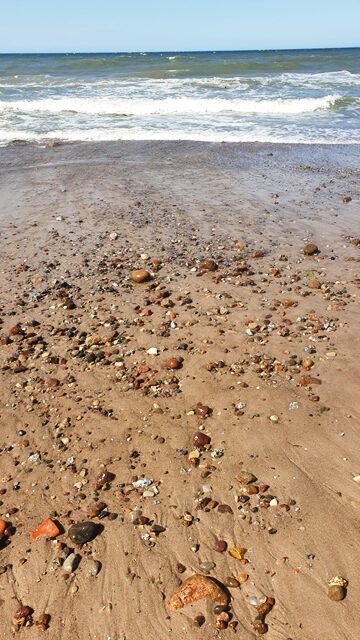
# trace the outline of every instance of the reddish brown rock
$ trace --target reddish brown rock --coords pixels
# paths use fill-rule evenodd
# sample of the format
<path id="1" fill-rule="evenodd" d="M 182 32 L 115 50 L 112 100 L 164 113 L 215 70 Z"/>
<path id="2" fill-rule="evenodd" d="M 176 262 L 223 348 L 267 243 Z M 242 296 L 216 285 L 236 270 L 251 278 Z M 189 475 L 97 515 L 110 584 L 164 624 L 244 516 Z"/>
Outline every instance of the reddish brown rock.
<path id="1" fill-rule="evenodd" d="M 200 431 L 195 434 L 193 438 L 193 445 L 199 448 L 203 448 L 209 445 L 211 441 L 211 437 Z"/>
<path id="2" fill-rule="evenodd" d="M 228 606 L 228 597 L 226 593 L 219 584 L 214 582 L 211 578 L 199 574 L 195 574 L 186 580 L 177 588 L 168 601 L 169 609 L 176 610 L 203 599 L 210 599 L 220 605 L 224 606 Z"/>
<path id="3" fill-rule="evenodd" d="M 218 265 L 217 264 L 214 260 L 210 259 L 206 259 L 201 263 L 200 268 L 201 270 L 206 271 L 214 272 L 215 271 L 218 269 Z"/>
<path id="4" fill-rule="evenodd" d="M 174 357 L 170 358 L 166 361 L 165 366 L 168 370 L 175 370 L 181 368 L 183 360 L 183 358 L 179 357 Z"/>

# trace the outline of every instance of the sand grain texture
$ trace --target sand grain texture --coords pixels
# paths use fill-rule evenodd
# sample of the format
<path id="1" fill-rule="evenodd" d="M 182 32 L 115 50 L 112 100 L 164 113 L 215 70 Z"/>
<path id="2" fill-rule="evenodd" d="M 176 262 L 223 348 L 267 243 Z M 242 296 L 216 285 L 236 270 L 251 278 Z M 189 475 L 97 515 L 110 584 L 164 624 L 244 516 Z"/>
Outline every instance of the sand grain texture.
<path id="1" fill-rule="evenodd" d="M 352 479 L 360 473 L 358 454 L 360 444 L 357 337 L 359 322 L 359 247 L 350 240 L 359 237 L 359 154 L 355 147 L 314 148 L 281 146 L 174 143 L 69 144 L 49 149 L 16 145 L 0 150 L 1 300 L 0 304 L 1 446 L 0 516 L 17 529 L 4 539 L 1 551 L 0 608 L 2 620 L 0 639 L 12 638 L 13 617 L 20 604 L 33 607 L 35 621 L 44 611 L 52 616 L 45 636 L 55 640 L 152 640 L 230 637 L 252 640 L 258 636 L 251 625 L 257 613 L 248 598 L 265 595 L 275 598 L 275 605 L 266 618 L 269 640 L 358 640 L 360 581 L 357 562 L 360 485 Z M 220 581 L 246 572 L 250 578 L 232 592 L 231 611 L 238 630 L 215 631 L 211 602 L 205 600 L 173 612 L 166 605 L 179 583 L 200 570 L 203 562 L 216 563 L 209 576 Z M 90 544 L 74 548 L 66 533 L 71 524 L 91 518 L 104 528 Z M 30 532 L 49 515 L 65 529 L 56 542 L 44 539 L 30 540 Z M 333 603 L 327 596 L 328 580 L 337 574 L 350 581 L 346 599 Z M 64 544 L 81 557 L 77 570 L 67 578 L 63 568 Z M 229 548 L 246 548 L 245 560 L 214 550 L 215 539 L 225 540 Z M 235 478 L 244 470 L 254 475 L 255 493 L 248 495 Z M 135 269 L 149 270 L 153 279 L 140 285 L 131 281 Z M 199 429 L 211 437 L 211 444 L 196 449 L 192 439 Z M 39 638 L 38 627 L 22 628 L 17 637 Z M 312 242 L 320 248 L 319 255 L 305 257 L 302 248 Z M 182 356 L 181 368 L 168 371 L 166 360 Z M 106 469 L 116 477 L 101 486 L 96 478 Z M 204 272 L 200 263 L 212 258 L 219 269 Z M 91 575 L 91 558 L 102 562 L 98 576 Z M 107 504 L 101 518 L 93 514 L 96 501 Z M 192 622 L 201 613 L 207 619 L 199 631 Z M 193 410 L 199 402 L 213 410 L 199 415 Z M 315 277 L 321 288 L 308 286 Z M 139 487 L 138 479 L 152 481 Z M 159 355 L 146 353 L 155 346 Z"/>

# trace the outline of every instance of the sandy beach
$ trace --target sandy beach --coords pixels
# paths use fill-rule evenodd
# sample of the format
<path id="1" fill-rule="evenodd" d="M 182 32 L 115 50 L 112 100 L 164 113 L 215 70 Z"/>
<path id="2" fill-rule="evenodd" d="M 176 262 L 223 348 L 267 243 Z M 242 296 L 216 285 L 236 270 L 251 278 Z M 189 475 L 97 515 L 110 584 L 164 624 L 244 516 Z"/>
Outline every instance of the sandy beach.
<path id="1" fill-rule="evenodd" d="M 359 374 L 360 198 L 359 146 L 331 146 L 169 142 L 116 142 L 38 146 L 15 144 L 0 149 L 0 297 L 1 447 L 0 517 L 2 521 L 0 573 L 1 639 L 49 637 L 53 640 L 142 640 L 235 638 L 254 640 L 262 629 L 270 640 L 359 640 L 360 579 L 358 565 L 360 490 Z M 227 610 L 214 612 L 214 603 L 207 598 L 173 611 L 168 600 L 183 581 L 196 574 L 217 580 L 228 599 Z M 46 517 L 58 524 L 58 536 L 32 539 L 30 534 Z M 341 602 L 329 599 L 328 584 L 336 576 L 349 583 Z M 91 539 L 85 545 L 75 541 L 72 525 L 87 522 Z M 303 253 L 309 243 L 319 248 L 311 256 Z M 23 617 L 15 615 L 20 607 L 30 607 Z"/>

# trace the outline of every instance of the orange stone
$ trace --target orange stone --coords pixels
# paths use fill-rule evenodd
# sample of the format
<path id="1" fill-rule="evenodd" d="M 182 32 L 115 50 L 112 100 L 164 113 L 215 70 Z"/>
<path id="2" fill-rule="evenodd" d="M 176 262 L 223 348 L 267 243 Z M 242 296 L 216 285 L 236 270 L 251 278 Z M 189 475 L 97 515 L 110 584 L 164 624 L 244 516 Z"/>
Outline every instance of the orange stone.
<path id="1" fill-rule="evenodd" d="M 147 270 L 143 270 L 139 269 L 141 270 L 134 270 L 132 273 L 131 277 L 133 282 L 136 283 L 141 283 L 149 281 L 151 279 L 151 275 Z"/>

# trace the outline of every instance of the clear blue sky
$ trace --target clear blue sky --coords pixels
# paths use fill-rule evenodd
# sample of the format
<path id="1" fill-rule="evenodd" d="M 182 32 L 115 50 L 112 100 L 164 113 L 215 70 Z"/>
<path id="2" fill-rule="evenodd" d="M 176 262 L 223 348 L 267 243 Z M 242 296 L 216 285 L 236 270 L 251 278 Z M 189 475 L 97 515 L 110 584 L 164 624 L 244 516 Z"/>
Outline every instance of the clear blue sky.
<path id="1" fill-rule="evenodd" d="M 0 0 L 0 52 L 152 51 L 290 48 L 360 46 L 360 0 L 132 0 L 128 2 L 120 0 Z"/>

